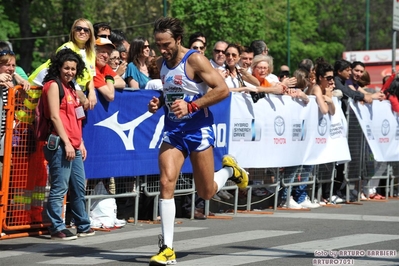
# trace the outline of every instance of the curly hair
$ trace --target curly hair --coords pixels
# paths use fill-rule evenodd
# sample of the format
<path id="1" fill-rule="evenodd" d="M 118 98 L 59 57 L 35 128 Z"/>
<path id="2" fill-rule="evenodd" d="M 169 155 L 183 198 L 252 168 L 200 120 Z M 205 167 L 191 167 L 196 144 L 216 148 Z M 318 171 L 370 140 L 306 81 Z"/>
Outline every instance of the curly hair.
<path id="1" fill-rule="evenodd" d="M 154 29 L 153 31 L 154 35 L 158 33 L 165 33 L 169 31 L 171 34 L 174 40 L 177 40 L 180 36 L 182 44 L 183 42 L 184 30 L 182 21 L 176 18 L 166 17 L 162 17 L 158 19 L 157 19 L 154 24 Z"/>
<path id="2" fill-rule="evenodd" d="M 49 67 L 48 72 L 43 81 L 43 84 L 49 80 L 53 80 L 60 77 L 60 70 L 63 65 L 66 61 L 71 61 L 76 62 L 77 65 L 76 70 L 76 74 L 75 78 L 82 78 L 83 76 L 83 72 L 85 68 L 85 64 L 81 57 L 77 53 L 72 50 L 68 48 L 64 48 L 66 49 L 61 49 L 59 52 L 52 56 Z"/>
<path id="3" fill-rule="evenodd" d="M 316 61 L 315 69 L 316 75 L 316 83 L 319 84 L 320 84 L 321 80 L 321 77 L 324 77 L 327 72 L 334 72 L 334 70 L 333 66 L 326 61 L 325 60 L 323 57 L 319 57 Z"/>

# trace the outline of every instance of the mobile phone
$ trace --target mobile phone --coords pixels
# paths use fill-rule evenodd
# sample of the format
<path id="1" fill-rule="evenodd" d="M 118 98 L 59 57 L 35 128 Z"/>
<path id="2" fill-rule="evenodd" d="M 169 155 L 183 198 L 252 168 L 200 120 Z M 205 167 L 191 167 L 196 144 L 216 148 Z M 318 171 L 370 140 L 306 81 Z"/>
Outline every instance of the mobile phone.
<path id="1" fill-rule="evenodd" d="M 56 135 L 52 134 L 48 137 L 47 146 L 48 150 L 49 150 L 53 151 L 58 149 L 60 142 L 60 137 Z"/>

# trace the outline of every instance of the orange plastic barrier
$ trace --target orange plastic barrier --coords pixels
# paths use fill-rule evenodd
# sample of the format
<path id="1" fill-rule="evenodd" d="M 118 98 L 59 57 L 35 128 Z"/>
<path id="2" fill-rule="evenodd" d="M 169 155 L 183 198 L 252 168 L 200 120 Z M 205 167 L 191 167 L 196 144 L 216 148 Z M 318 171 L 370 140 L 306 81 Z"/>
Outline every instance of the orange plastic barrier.
<path id="1" fill-rule="evenodd" d="M 0 232 L 2 233 L 0 239 L 42 234 L 44 229 L 49 226 L 45 219 L 45 213 L 46 193 L 49 189 L 47 182 L 48 177 L 47 170 L 47 165 L 42 150 L 43 143 L 35 140 L 32 124 L 34 117 L 36 104 L 41 95 L 41 87 L 32 87 L 29 91 L 25 92 L 19 85 L 14 88 L 9 90 L 7 105 L 3 107 L 6 114 L 6 121 L 4 147 L 3 167 L 0 197 Z"/>

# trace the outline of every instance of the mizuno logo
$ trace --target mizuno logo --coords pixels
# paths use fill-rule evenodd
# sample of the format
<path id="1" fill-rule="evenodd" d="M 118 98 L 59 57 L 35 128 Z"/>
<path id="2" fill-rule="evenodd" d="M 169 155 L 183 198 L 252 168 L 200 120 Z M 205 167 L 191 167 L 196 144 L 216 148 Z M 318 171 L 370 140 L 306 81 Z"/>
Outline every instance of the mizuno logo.
<path id="1" fill-rule="evenodd" d="M 148 111 L 135 119 L 129 122 L 122 124 L 119 123 L 117 118 L 119 111 L 117 111 L 111 116 L 93 125 L 96 126 L 100 126 L 108 128 L 116 133 L 120 138 L 124 144 L 126 150 L 135 150 L 133 141 L 134 137 L 134 132 L 137 127 L 145 120 L 153 115 Z M 156 128 L 149 146 L 149 148 L 155 148 L 157 144 L 162 133 L 163 128 L 164 124 L 164 116 L 161 116 L 159 121 L 157 124 Z"/>

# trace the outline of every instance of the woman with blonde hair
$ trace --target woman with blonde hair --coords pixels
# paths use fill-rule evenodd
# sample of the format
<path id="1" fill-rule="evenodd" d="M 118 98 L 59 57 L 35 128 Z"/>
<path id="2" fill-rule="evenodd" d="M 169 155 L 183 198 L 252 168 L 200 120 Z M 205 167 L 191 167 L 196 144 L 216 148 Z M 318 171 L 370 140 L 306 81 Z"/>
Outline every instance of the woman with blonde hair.
<path id="1" fill-rule="evenodd" d="M 254 57 L 251 67 L 252 71 L 252 75 L 257 78 L 261 85 L 257 87 L 258 92 L 265 93 L 280 94 L 284 94 L 288 93 L 288 88 L 295 87 L 296 83 L 296 78 L 294 77 L 285 79 L 281 82 L 269 82 L 266 77 L 270 74 L 269 67 L 270 60 L 271 56 L 262 55 L 258 55 Z"/>
<path id="2" fill-rule="evenodd" d="M 96 57 L 94 48 L 95 44 L 94 29 L 92 23 L 88 20 L 84 18 L 79 18 L 72 24 L 69 36 L 69 41 L 60 46 L 56 51 L 57 53 L 62 49 L 68 48 L 80 55 L 85 64 L 85 69 L 82 77 L 76 79 L 76 83 L 75 86 L 79 97 L 80 103 L 84 105 L 85 109 L 89 108 L 93 109 L 97 101 L 96 95 L 94 89 L 93 77 L 95 76 L 95 61 Z M 29 76 L 29 83 L 41 86 L 49 68 L 50 60 L 48 60 L 33 72 L 31 76 Z M 87 99 L 84 93 L 87 92 Z"/>

